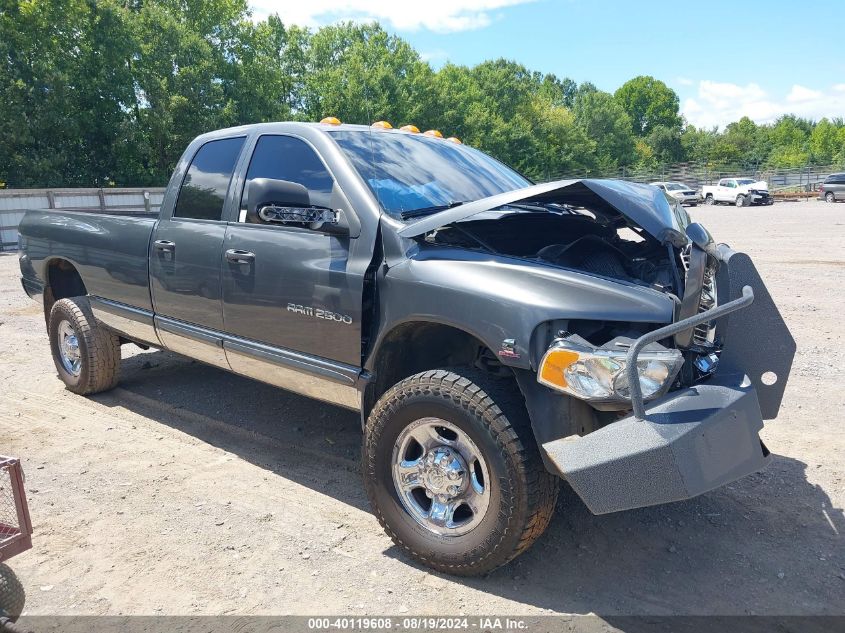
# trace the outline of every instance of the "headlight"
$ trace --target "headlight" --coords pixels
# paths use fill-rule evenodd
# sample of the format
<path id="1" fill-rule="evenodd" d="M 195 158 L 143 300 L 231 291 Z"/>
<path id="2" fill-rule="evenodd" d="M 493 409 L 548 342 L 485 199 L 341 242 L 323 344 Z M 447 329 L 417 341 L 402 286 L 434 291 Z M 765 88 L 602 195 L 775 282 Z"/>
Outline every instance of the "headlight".
<path id="1" fill-rule="evenodd" d="M 598 402 L 630 400 L 630 388 L 625 370 L 627 350 L 634 341 L 628 338 L 618 337 L 598 349 L 579 336 L 570 336 L 553 342 L 543 357 L 538 372 L 538 381 L 542 384 L 584 400 Z M 672 383 L 684 362 L 680 351 L 666 348 L 657 344 L 650 344 L 637 358 L 637 371 L 643 398 L 651 399 L 663 394 Z"/>

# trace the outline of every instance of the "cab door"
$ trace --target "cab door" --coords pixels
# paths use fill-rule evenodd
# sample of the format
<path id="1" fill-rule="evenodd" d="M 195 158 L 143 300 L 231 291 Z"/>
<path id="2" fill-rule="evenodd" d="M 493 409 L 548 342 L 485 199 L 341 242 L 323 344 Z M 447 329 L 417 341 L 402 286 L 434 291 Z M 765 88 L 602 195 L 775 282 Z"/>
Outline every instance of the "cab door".
<path id="1" fill-rule="evenodd" d="M 226 333 L 238 339 L 227 343 L 227 355 L 234 370 L 251 375 L 256 357 L 300 368 L 307 364 L 318 373 L 356 375 L 361 362 L 361 333 L 363 281 L 372 253 L 355 253 L 356 239 L 347 235 L 332 235 L 306 226 L 270 224 L 255 218 L 248 221 L 246 206 L 250 183 L 257 178 L 283 180 L 303 185 L 308 191 L 311 204 L 352 213 L 336 181 L 313 147 L 302 138 L 281 134 L 269 134 L 258 137 L 246 173 L 239 220 L 228 225 L 223 246 L 224 260 L 222 273 L 223 315 Z"/>
<path id="2" fill-rule="evenodd" d="M 718 200 L 723 202 L 734 201 L 735 197 L 735 190 L 737 187 L 736 181 L 731 179 L 722 179 L 719 184 L 718 193 Z"/>
<path id="3" fill-rule="evenodd" d="M 150 254 L 151 291 L 157 332 L 163 345 L 169 349 L 217 365 L 227 366 L 222 348 L 223 315 L 221 293 L 221 272 L 223 243 L 227 227 L 224 218 L 224 209 L 235 166 L 244 145 L 245 136 L 207 141 L 197 150 L 186 172 L 171 213 L 161 218 L 153 235 Z"/>

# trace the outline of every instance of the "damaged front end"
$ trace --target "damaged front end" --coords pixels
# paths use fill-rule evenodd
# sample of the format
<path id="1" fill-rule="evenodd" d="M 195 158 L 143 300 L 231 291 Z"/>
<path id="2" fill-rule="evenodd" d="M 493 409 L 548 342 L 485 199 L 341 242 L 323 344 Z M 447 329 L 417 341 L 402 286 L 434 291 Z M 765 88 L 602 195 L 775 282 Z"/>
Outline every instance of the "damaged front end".
<path id="1" fill-rule="evenodd" d="M 599 514 L 691 498 L 764 468 L 769 460 L 769 452 L 758 436 L 764 420 L 777 417 L 795 351 L 795 343 L 749 256 L 702 240 L 694 227 L 691 233 L 690 259 L 704 261 L 703 273 L 692 264 L 687 271 L 687 290 L 698 297 L 684 297 L 679 315 L 684 314 L 684 304 L 695 306 L 695 313 L 640 337 L 630 345 L 626 358 L 632 413 L 583 437 L 564 437 L 543 443 L 544 454 L 555 470 L 571 484 L 593 513 Z M 636 369 L 638 358 L 659 340 L 686 345 L 685 355 L 693 354 L 693 365 L 707 358 L 707 367 L 700 367 L 697 379 L 646 403 Z M 697 280 L 709 270 L 713 271 L 712 292 Z"/>
<path id="2" fill-rule="evenodd" d="M 547 468 L 566 479 L 594 513 L 605 513 L 690 498 L 763 468 L 770 454 L 758 437 L 763 421 L 777 416 L 796 345 L 750 258 L 714 241 L 702 226 L 690 222 L 685 211 L 656 188 L 615 181 L 580 180 L 537 185 L 444 211 L 406 226 L 400 234 L 431 244 L 454 246 L 581 272 L 629 286 L 640 286 L 672 298 L 676 309 L 670 325 L 564 318 L 546 324 L 532 345 L 534 375 L 517 373 Z M 577 401 L 577 412 L 567 403 Z"/>

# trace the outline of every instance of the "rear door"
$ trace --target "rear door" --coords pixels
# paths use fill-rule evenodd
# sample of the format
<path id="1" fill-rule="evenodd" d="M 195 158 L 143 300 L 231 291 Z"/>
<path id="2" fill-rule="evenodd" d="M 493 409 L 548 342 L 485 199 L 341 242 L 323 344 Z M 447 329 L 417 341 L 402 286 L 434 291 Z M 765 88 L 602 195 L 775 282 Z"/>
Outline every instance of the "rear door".
<path id="1" fill-rule="evenodd" d="M 211 332 L 223 330 L 221 291 L 222 246 L 226 230 L 224 211 L 235 166 L 245 141 L 245 136 L 211 140 L 199 147 L 188 167 L 171 214 L 161 218 L 153 235 L 150 257 L 151 290 L 157 326 L 162 343 L 169 349 L 216 364 L 226 365 L 220 339 Z"/>

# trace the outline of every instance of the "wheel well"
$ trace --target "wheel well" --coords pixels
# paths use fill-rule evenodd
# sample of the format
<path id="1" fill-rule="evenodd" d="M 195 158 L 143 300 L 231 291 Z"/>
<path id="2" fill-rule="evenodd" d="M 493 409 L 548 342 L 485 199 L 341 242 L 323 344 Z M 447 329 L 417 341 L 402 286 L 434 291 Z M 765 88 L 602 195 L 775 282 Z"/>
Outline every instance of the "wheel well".
<path id="1" fill-rule="evenodd" d="M 514 377 L 509 369 L 501 364 L 498 359 L 483 342 L 465 331 L 451 326 L 428 322 L 408 322 L 395 327 L 381 342 L 371 366 L 375 378 L 368 386 L 364 394 L 362 414 L 365 421 L 378 399 L 392 386 L 407 377 L 426 370 L 465 365 L 473 366 L 496 375 Z"/>
<path id="2" fill-rule="evenodd" d="M 87 291 L 80 275 L 76 268 L 68 260 L 55 259 L 48 264 L 46 275 L 46 282 L 44 296 L 45 319 L 49 319 L 50 312 L 54 303 L 60 299 L 86 295 Z"/>

